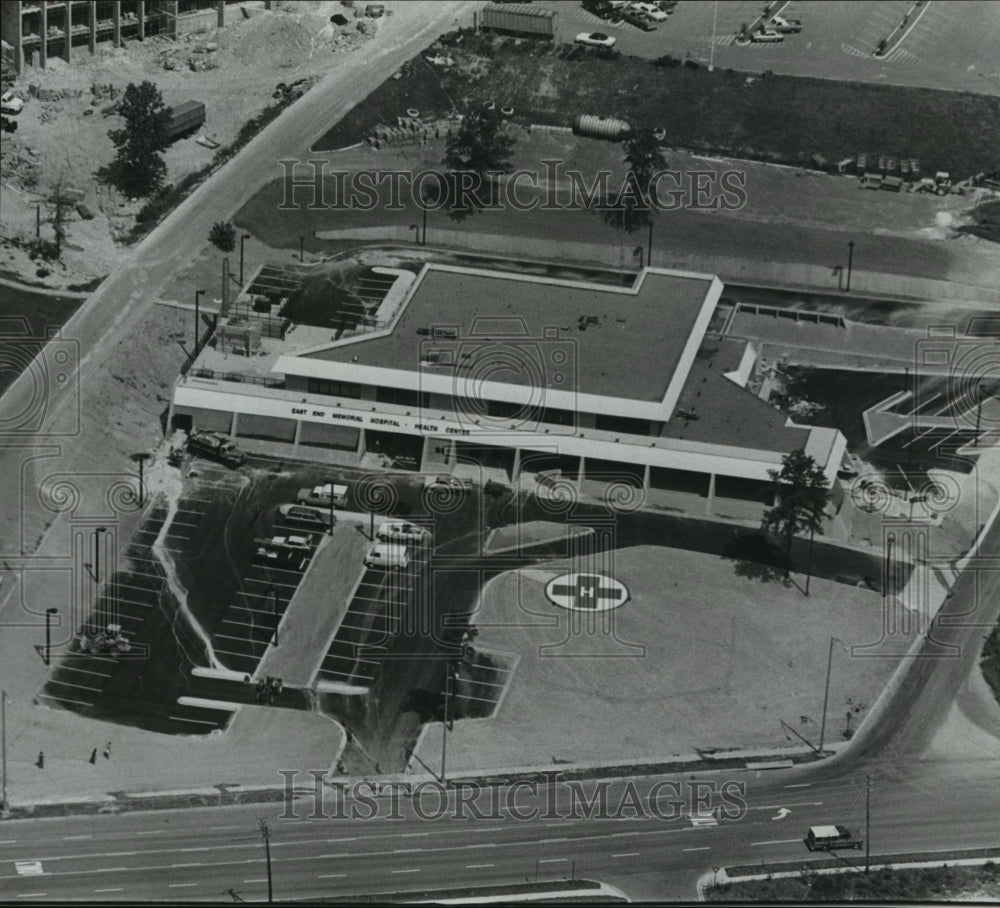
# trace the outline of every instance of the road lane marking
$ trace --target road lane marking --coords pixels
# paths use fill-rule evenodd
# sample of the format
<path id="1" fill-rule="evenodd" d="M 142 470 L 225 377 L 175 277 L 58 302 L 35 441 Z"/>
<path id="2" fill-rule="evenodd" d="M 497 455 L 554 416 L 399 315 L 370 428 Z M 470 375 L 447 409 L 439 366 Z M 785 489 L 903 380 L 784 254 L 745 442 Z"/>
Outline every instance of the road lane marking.
<path id="1" fill-rule="evenodd" d="M 631 853 L 627 853 L 613 854 L 611 858 L 626 858 L 639 856 L 639 852 L 633 852 Z"/>
<path id="2" fill-rule="evenodd" d="M 118 892 L 123 891 L 123 888 L 119 887 L 120 888 L 113 888 L 95 889 L 94 892 L 97 893 L 101 893 Z"/>
<path id="3" fill-rule="evenodd" d="M 45 897 L 48 894 L 44 892 L 39 893 L 32 893 L 18 894 L 17 898 Z"/>
<path id="4" fill-rule="evenodd" d="M 187 863 L 176 863 L 169 866 L 172 868 L 177 868 L 196 867 L 205 866 L 200 862 L 191 862 Z"/>
<path id="5" fill-rule="evenodd" d="M 564 862 L 568 861 L 568 858 L 552 858 L 550 859 L 539 859 L 538 863 L 549 863 Z"/>
<path id="6" fill-rule="evenodd" d="M 800 803 L 780 804 L 772 805 L 754 806 L 750 809 L 761 810 L 776 810 L 783 807 L 788 808 L 792 807 L 815 806 L 821 806 L 824 802 L 798 802 Z"/>
<path id="7" fill-rule="evenodd" d="M 392 870 L 391 873 L 394 874 L 400 874 L 417 873 L 421 871 L 418 869 L 401 869 L 397 870 Z"/>
<path id="8" fill-rule="evenodd" d="M 495 864 L 474 864 L 472 865 L 466 865 L 466 869 L 480 869 L 491 868 L 495 867 Z"/>
<path id="9" fill-rule="evenodd" d="M 172 884 L 168 884 L 168 888 L 174 888 L 193 887 L 199 885 L 196 883 L 174 883 Z"/>
<path id="10" fill-rule="evenodd" d="M 82 834 L 80 835 L 65 836 L 61 838 L 65 841 L 78 840 L 86 840 L 94 837 L 90 834 Z"/>
<path id="11" fill-rule="evenodd" d="M 348 875 L 345 873 L 340 873 L 336 874 L 319 874 L 317 878 L 323 879 L 324 878 L 342 878 Z"/>
<path id="12" fill-rule="evenodd" d="M 138 831 L 134 834 L 138 836 L 149 835 L 156 835 L 165 834 L 165 830 L 150 830 L 146 831 Z"/>
<path id="13" fill-rule="evenodd" d="M 2 840 L 1 842 L 0 840 L 0 845 L 6 845 L 15 844 L 17 840 Z"/>
<path id="14" fill-rule="evenodd" d="M 425 837 L 431 834 L 427 832 L 419 832 L 417 833 L 405 833 L 400 836 L 404 838 L 409 837 Z"/>
<path id="15" fill-rule="evenodd" d="M 812 783 L 797 783 L 795 784 L 789 784 L 784 786 L 784 788 L 800 788 L 811 787 Z"/>
<path id="16" fill-rule="evenodd" d="M 685 852 L 695 852 L 699 851 L 710 850 L 710 846 L 702 846 L 698 847 L 686 848 L 682 850 Z"/>
<path id="17" fill-rule="evenodd" d="M 263 883 L 267 881 L 266 878 L 260 878 L 258 879 L 247 879 L 243 881 L 244 884 Z"/>
<path id="18" fill-rule="evenodd" d="M 796 839 L 774 840 L 755 842 L 751 843 L 752 846 L 761 845 L 781 844 L 796 843 L 803 841 L 799 838 L 794 838 Z"/>

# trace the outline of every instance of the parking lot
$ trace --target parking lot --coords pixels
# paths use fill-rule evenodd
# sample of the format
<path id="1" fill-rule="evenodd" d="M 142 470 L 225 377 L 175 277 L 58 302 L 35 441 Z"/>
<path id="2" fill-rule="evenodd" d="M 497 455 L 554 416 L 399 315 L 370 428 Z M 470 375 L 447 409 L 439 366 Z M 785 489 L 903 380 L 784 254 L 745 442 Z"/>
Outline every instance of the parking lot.
<path id="1" fill-rule="evenodd" d="M 995 52 L 995 36 L 1000 25 L 1000 7 L 978 0 L 924 3 L 925 10 L 900 44 L 880 60 L 872 55 L 880 41 L 889 35 L 911 8 L 910 0 L 876 0 L 864 3 L 832 3 L 804 0 L 774 4 L 784 18 L 802 21 L 802 33 L 787 35 L 782 43 L 737 45 L 735 39 L 743 23 L 750 25 L 761 15 L 762 3 L 747 1 L 716 3 L 684 1 L 653 31 L 645 32 L 626 22 L 613 25 L 584 10 L 579 3 L 538 0 L 535 5 L 559 9 L 558 39 L 570 43 L 578 32 L 600 31 L 616 38 L 616 48 L 625 54 L 653 59 L 668 54 L 721 68 L 869 82 L 881 82 L 1000 95 L 1000 59 Z"/>

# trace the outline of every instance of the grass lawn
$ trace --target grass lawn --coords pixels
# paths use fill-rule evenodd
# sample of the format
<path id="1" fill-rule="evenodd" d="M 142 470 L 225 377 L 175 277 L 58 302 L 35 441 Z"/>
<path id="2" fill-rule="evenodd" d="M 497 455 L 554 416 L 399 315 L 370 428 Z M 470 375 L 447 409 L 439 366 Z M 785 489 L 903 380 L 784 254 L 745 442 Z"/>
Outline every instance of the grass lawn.
<path id="1" fill-rule="evenodd" d="M 858 650 L 834 654 L 826 734 L 827 744 L 843 741 L 848 724 L 853 732 L 898 662 L 888 651 L 876 657 L 863 647 L 879 639 L 883 622 L 881 597 L 875 592 L 814 578 L 808 599 L 796 588 L 748 578 L 714 555 L 655 546 L 618 548 L 605 564 L 595 563 L 585 568 L 613 576 L 627 587 L 632 598 L 618 608 L 593 619 L 555 606 L 544 595 L 547 582 L 575 568 L 563 560 L 503 574 L 487 586 L 471 619 L 480 632 L 475 645 L 477 652 L 503 657 L 514 672 L 497 679 L 507 687 L 498 713 L 488 721 L 458 721 L 449 738 L 449 762 L 457 769 L 481 769 L 572 762 L 667 758 L 706 749 L 757 748 L 780 749 L 803 744 L 784 733 L 782 720 L 808 740 L 818 741 L 823 698 L 823 673 L 832 634 Z M 433 732 L 417 750 L 421 760 L 432 762 L 431 752 L 439 739 Z M 900 652 L 911 641 L 900 639 Z"/>
<path id="2" fill-rule="evenodd" d="M 804 901 L 838 902 L 843 901 L 864 901 L 878 903 L 931 900 L 935 902 L 960 901 L 992 901 L 1000 897 L 1000 864 L 989 863 L 981 866 L 936 867 L 895 870 L 877 870 L 867 875 L 862 873 L 814 874 L 802 877 L 739 882 L 706 888 L 705 897 L 708 902 L 729 901 L 773 903 L 778 902 L 800 903 Z"/>
<path id="3" fill-rule="evenodd" d="M 389 79 L 316 144 L 321 151 L 361 142 L 377 124 L 391 124 L 410 107 L 418 108 L 425 118 L 485 104 L 511 105 L 519 122 L 570 126 L 577 113 L 621 117 L 637 127 L 662 127 L 669 146 L 716 151 L 743 157 L 806 165 L 817 152 L 833 162 L 862 153 L 919 159 L 924 174 L 946 169 L 959 179 L 1000 166 L 1000 98 L 968 93 L 766 74 L 748 83 L 746 72 L 660 65 L 635 57 L 602 58 L 592 53 L 567 58 L 567 48 L 528 40 L 460 32 L 446 36 L 430 52 L 453 57 L 455 64 L 437 68 L 420 59 L 408 64 L 401 79 Z"/>
<path id="4" fill-rule="evenodd" d="M 1000 621 L 987 639 L 980 662 L 980 666 L 985 679 L 998 701 L 1000 703 Z"/>

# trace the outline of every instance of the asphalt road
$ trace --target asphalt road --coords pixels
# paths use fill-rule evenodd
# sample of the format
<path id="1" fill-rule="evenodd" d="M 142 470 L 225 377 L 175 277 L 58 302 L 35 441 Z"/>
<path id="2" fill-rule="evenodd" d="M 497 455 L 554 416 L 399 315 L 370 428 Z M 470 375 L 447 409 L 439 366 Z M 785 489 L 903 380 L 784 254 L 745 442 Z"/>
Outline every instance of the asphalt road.
<path id="1" fill-rule="evenodd" d="M 267 893 L 265 852 L 257 818 L 269 820 L 274 894 L 278 899 L 454 887 L 577 877 L 604 880 L 639 898 L 651 880 L 662 898 L 694 898 L 696 877 L 717 867 L 814 859 L 801 841 L 808 825 L 844 821 L 864 835 L 864 780 L 861 766 L 844 778 L 810 782 L 807 770 L 699 776 L 717 788 L 725 781 L 746 784 L 745 809 L 740 817 L 705 826 L 692 824 L 691 788 L 651 790 L 657 779 L 634 780 L 643 817 L 627 807 L 612 818 L 627 797 L 626 782 L 607 785 L 604 816 L 590 815 L 579 796 L 563 783 L 538 791 L 502 792 L 497 810 L 485 796 L 480 806 L 487 819 L 472 819 L 472 807 L 451 807 L 440 820 L 438 789 L 425 791 L 421 818 L 409 798 L 399 797 L 395 812 L 387 795 L 379 799 L 382 815 L 368 821 L 336 818 L 356 806 L 365 817 L 372 811 L 364 801 L 325 802 L 326 818 L 308 818 L 314 805 L 298 801 L 298 819 L 280 819 L 278 806 L 159 812 L 108 817 L 4 823 L 0 843 L 0 895 L 6 898 L 133 900 L 224 898 L 231 888 L 245 900 L 263 900 Z M 942 781 L 938 767 L 915 764 L 903 778 L 873 768 L 871 856 L 997 844 L 995 804 L 1000 806 L 1000 760 Z M 840 856 L 856 865 L 863 864 L 864 851 L 845 851 Z M 541 814 L 529 823 L 513 818 L 512 811 Z M 717 795 L 711 800 L 736 813 L 735 796 L 722 803 Z M 654 801 L 663 818 L 651 816 Z M 581 790 L 588 800 L 594 792 L 586 786 Z"/>

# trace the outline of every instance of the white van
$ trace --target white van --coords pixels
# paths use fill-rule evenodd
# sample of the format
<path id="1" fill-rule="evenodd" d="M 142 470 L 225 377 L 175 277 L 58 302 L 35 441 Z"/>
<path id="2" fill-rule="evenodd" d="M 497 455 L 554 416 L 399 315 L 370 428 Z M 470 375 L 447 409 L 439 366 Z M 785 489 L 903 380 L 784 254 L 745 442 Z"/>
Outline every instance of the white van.
<path id="1" fill-rule="evenodd" d="M 368 552 L 364 560 L 365 567 L 377 567 L 385 569 L 406 569 L 409 564 L 409 555 L 405 545 L 386 543 L 377 543 Z"/>

